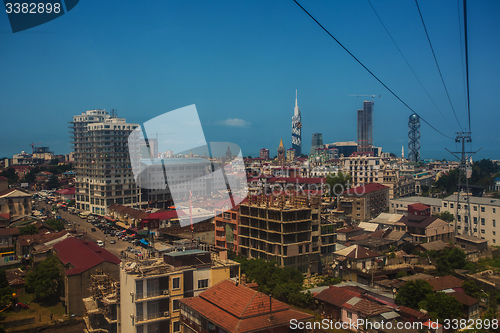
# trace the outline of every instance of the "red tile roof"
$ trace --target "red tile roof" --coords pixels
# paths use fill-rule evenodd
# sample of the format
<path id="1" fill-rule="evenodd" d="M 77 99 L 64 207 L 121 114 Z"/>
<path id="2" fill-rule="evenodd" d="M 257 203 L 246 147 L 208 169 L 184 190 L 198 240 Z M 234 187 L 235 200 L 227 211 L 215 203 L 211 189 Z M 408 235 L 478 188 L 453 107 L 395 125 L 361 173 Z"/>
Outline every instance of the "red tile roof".
<path id="1" fill-rule="evenodd" d="M 65 265 L 70 265 L 73 267 L 65 271 L 65 275 L 74 275 L 88 270 L 96 266 L 105 261 L 118 265 L 120 263 L 120 259 L 108 251 L 99 247 L 96 243 L 74 238 L 71 237 L 55 245 L 54 248 L 59 259 Z"/>
<path id="2" fill-rule="evenodd" d="M 358 245 L 355 246 L 357 247 L 353 249 L 350 253 L 346 255 L 347 258 L 360 259 L 370 258 L 380 256 L 380 254 Z"/>
<path id="3" fill-rule="evenodd" d="M 363 228 L 350 226 L 348 227 L 347 227 L 340 229 L 337 230 L 337 233 L 348 233 L 357 231 L 361 230 L 365 230 Z"/>
<path id="4" fill-rule="evenodd" d="M 183 211 L 171 210 L 165 210 L 163 211 L 159 211 L 155 213 L 152 213 L 144 219 L 147 220 L 157 219 L 162 220 L 168 220 L 176 218 L 180 216 L 182 216 L 186 215 Z"/>
<path id="5" fill-rule="evenodd" d="M 371 317 L 387 312 L 394 311 L 391 307 L 380 305 L 373 301 L 366 299 L 362 299 L 352 305 L 346 302 L 343 307 L 351 309 L 350 311 L 361 313 L 367 317 Z"/>
<path id="6" fill-rule="evenodd" d="M 457 288 L 461 288 L 462 286 L 463 280 L 460 279 L 450 275 L 446 275 L 448 276 L 442 276 L 427 280 L 426 281 L 430 284 L 434 291 L 440 291 L 448 289 Z"/>
<path id="7" fill-rule="evenodd" d="M 7 180 L 9 179 L 3 176 L 0 176 L 0 180 Z"/>
<path id="8" fill-rule="evenodd" d="M 17 235 L 19 235 L 19 228 L 17 227 L 13 227 L 15 228 L 0 228 L 0 236 Z"/>
<path id="9" fill-rule="evenodd" d="M 10 213 L 3 213 L 5 214 L 0 214 L 0 217 L 5 218 L 3 219 L 9 220 L 10 218 Z"/>
<path id="10" fill-rule="evenodd" d="M 344 303 L 351 299 L 353 297 L 362 297 L 361 294 L 343 287 L 330 286 L 328 289 L 326 289 L 314 296 L 314 298 L 328 303 L 334 305 L 338 307 L 342 307 Z"/>
<path id="11" fill-rule="evenodd" d="M 423 313 L 423 312 L 409 308 L 410 307 L 400 306 L 397 309 L 397 311 L 399 311 L 410 316 L 420 320 L 427 318 L 429 318 L 429 315 Z"/>
<path id="12" fill-rule="evenodd" d="M 61 189 L 56 191 L 56 193 L 63 195 L 72 195 L 76 193 L 75 187 L 69 187 L 71 188 L 67 188 Z"/>
<path id="13" fill-rule="evenodd" d="M 38 234 L 32 235 L 23 235 L 18 237 L 18 242 L 19 242 L 21 246 L 28 246 L 34 244 L 43 244 L 59 238 L 67 234 L 67 230 L 65 230 L 55 233 Z"/>
<path id="14" fill-rule="evenodd" d="M 211 321 L 212 323 L 228 332 L 244 332 L 265 331 L 268 329 L 284 326 L 288 327 L 291 319 L 297 319 L 298 321 L 309 320 L 313 318 L 311 315 L 294 309 L 288 305 L 272 298 L 272 309 L 273 319 L 269 320 L 270 308 L 270 297 L 247 287 L 242 285 L 236 285 L 232 280 L 225 280 L 201 293 L 199 297 L 185 298 L 179 301 Z"/>
<path id="15" fill-rule="evenodd" d="M 456 292 L 448 294 L 450 295 L 457 299 L 458 301 L 464 305 L 469 306 L 476 304 L 480 303 L 479 302 L 477 299 L 468 295 L 463 292 Z"/>
<path id="16" fill-rule="evenodd" d="M 348 194 L 355 195 L 361 195 L 385 189 L 388 189 L 388 187 L 381 184 L 375 183 L 370 183 L 364 185 L 349 189 L 345 192 Z"/>
<path id="17" fill-rule="evenodd" d="M 419 210 L 420 211 L 430 209 L 430 206 L 424 205 L 426 204 L 419 203 L 415 203 L 413 204 L 409 204 L 408 207 L 409 208 L 411 207 L 415 209 L 415 210 Z"/>

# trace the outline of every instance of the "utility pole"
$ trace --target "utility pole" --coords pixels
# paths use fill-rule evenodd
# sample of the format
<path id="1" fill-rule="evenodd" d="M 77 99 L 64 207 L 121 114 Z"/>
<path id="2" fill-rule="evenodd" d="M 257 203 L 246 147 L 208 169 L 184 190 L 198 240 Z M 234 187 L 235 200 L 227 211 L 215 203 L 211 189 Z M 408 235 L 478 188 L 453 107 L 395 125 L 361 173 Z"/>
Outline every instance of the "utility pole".
<path id="1" fill-rule="evenodd" d="M 458 220 L 459 213 L 460 197 L 462 185 L 462 172 L 465 173 L 466 205 L 465 211 L 466 227 L 468 228 L 468 232 L 472 237 L 473 233 L 473 224 L 470 217 L 470 211 L 469 188 L 467 171 L 468 165 L 468 159 L 478 152 L 481 148 L 475 152 L 465 152 L 465 143 L 471 143 L 471 132 L 456 132 L 457 136 L 455 140 L 456 143 L 461 143 L 461 152 L 452 152 L 445 148 L 449 152 L 453 155 L 460 160 L 458 185 L 456 206 L 455 209 L 455 218 L 454 233 L 453 244 L 455 244 L 455 238 L 457 234 Z M 456 154 L 460 154 L 460 157 L 456 155 Z M 472 154 L 467 156 L 466 154 Z"/>

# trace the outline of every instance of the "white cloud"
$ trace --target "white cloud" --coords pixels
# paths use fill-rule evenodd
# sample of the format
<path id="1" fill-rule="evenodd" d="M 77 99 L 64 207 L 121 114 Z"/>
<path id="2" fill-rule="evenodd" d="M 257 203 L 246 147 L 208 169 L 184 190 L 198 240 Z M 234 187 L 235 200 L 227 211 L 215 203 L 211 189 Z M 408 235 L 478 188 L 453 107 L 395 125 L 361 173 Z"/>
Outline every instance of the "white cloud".
<path id="1" fill-rule="evenodd" d="M 244 120 L 237 118 L 228 118 L 230 119 L 223 120 L 216 122 L 219 125 L 233 127 L 248 127 L 252 124 Z"/>

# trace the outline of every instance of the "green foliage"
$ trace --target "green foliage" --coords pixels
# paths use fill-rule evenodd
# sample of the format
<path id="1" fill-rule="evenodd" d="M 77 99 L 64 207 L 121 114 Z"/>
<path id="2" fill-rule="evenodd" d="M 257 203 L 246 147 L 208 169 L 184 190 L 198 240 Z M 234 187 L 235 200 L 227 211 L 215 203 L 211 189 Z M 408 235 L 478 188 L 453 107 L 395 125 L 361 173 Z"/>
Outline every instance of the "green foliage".
<path id="1" fill-rule="evenodd" d="M 449 295 L 442 292 L 433 292 L 428 294 L 427 294 L 425 299 L 419 302 L 419 308 L 426 309 L 433 320 L 438 320 L 442 322 L 445 319 L 461 318 L 462 314 L 461 310 L 463 305 L 454 297 Z"/>
<path id="2" fill-rule="evenodd" d="M 48 180 L 47 185 L 49 189 L 58 188 L 60 185 L 58 178 L 54 175 L 51 175 Z"/>
<path id="3" fill-rule="evenodd" d="M 407 272 L 403 270 L 404 271 L 400 271 L 396 274 L 396 278 L 398 279 L 404 277 L 405 277 L 407 276 Z"/>
<path id="4" fill-rule="evenodd" d="M 447 211 L 445 211 L 441 213 L 434 214 L 434 216 L 446 222 L 450 223 L 454 221 L 454 217 L 453 214 Z"/>
<path id="5" fill-rule="evenodd" d="M 55 175 L 61 174 L 67 171 L 73 170 L 72 169 L 72 165 L 70 162 L 69 164 L 57 165 L 58 162 L 59 164 L 59 161 L 57 161 L 56 165 L 52 166 L 48 168 L 48 171 Z"/>
<path id="6" fill-rule="evenodd" d="M 447 248 L 442 251 L 442 253 L 437 262 L 436 271 L 439 276 L 449 275 L 453 273 L 454 269 L 468 269 L 470 270 L 474 268 L 474 265 L 466 260 L 467 256 L 464 251 L 458 248 Z"/>
<path id="7" fill-rule="evenodd" d="M 465 293 L 470 296 L 479 299 L 483 296 L 484 296 L 483 293 L 474 280 L 465 280 L 462 284 L 462 289 L 463 287 Z"/>
<path id="8" fill-rule="evenodd" d="M 57 257 L 51 255 L 51 257 L 43 261 L 37 266 L 35 270 L 27 274 L 26 279 L 26 287 L 29 292 L 33 292 L 38 300 L 47 300 L 58 295 L 59 291 L 62 286 L 62 275 Z"/>
<path id="9" fill-rule="evenodd" d="M 2 176 L 8 178 L 9 185 L 10 184 L 19 182 L 18 181 L 18 176 L 14 168 L 6 168 L 8 169 L 4 169 L 0 174 L 0 176 Z"/>
<path id="10" fill-rule="evenodd" d="M 7 280 L 5 270 L 1 269 L 3 270 L 0 270 L 0 306 L 1 308 L 5 308 L 10 302 L 12 297 L 12 295 L 15 291 L 9 284 Z"/>
<path id="11" fill-rule="evenodd" d="M 442 191 L 444 191 L 447 193 L 452 193 L 457 190 L 458 178 L 458 169 L 454 169 L 449 171 L 448 175 L 444 175 L 439 178 L 434 184 L 435 187 Z"/>
<path id="12" fill-rule="evenodd" d="M 241 264 L 241 272 L 247 275 L 247 281 L 257 283 L 259 291 L 267 295 L 271 294 L 275 298 L 281 301 L 300 307 L 309 307 L 314 301 L 310 293 L 301 293 L 304 277 L 298 270 L 291 268 L 280 268 L 273 262 L 267 262 L 262 259 L 249 259 L 231 254 L 230 257 Z"/>
<path id="13" fill-rule="evenodd" d="M 327 175 L 326 182 L 329 185 L 330 189 L 330 196 L 336 196 L 335 193 L 340 194 L 342 190 L 343 191 L 348 189 L 349 188 L 351 184 L 352 178 L 349 174 L 339 171 L 337 175 Z"/>
<path id="14" fill-rule="evenodd" d="M 338 284 L 342 282 L 342 278 L 337 277 L 333 277 L 325 276 L 321 282 L 316 285 L 319 286 L 328 286 Z"/>
<path id="15" fill-rule="evenodd" d="M 19 228 L 19 235 L 31 235 L 38 234 L 38 229 L 34 224 L 30 224 L 23 227 Z"/>
<path id="16" fill-rule="evenodd" d="M 428 294 L 433 293 L 433 289 L 427 281 L 419 280 L 412 281 L 408 281 L 398 292 L 395 299 L 397 304 L 409 307 L 418 310 L 419 302 L 425 300 Z"/>
<path id="17" fill-rule="evenodd" d="M 57 231 L 60 231 L 64 229 L 64 225 L 62 221 L 58 219 L 50 219 L 45 222 L 50 226 L 50 227 Z"/>
<path id="18" fill-rule="evenodd" d="M 72 207 L 75 206 L 76 202 L 75 200 L 70 200 L 67 205 L 68 206 Z"/>

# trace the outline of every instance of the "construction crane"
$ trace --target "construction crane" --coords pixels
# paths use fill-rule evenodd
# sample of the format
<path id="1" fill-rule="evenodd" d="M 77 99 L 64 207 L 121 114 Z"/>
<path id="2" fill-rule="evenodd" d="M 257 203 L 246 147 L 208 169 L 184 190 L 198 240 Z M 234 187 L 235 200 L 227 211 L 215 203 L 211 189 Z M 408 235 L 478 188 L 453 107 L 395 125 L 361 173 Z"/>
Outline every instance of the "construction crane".
<path id="1" fill-rule="evenodd" d="M 379 97 L 380 99 L 381 95 L 348 95 L 346 96 L 355 97 L 372 97 L 372 103 L 374 102 L 374 98 L 377 97 Z"/>
<path id="2" fill-rule="evenodd" d="M 32 148 L 32 156 L 34 153 L 34 146 L 37 145 L 42 144 L 40 143 L 33 143 L 33 141 L 30 145 Z"/>

